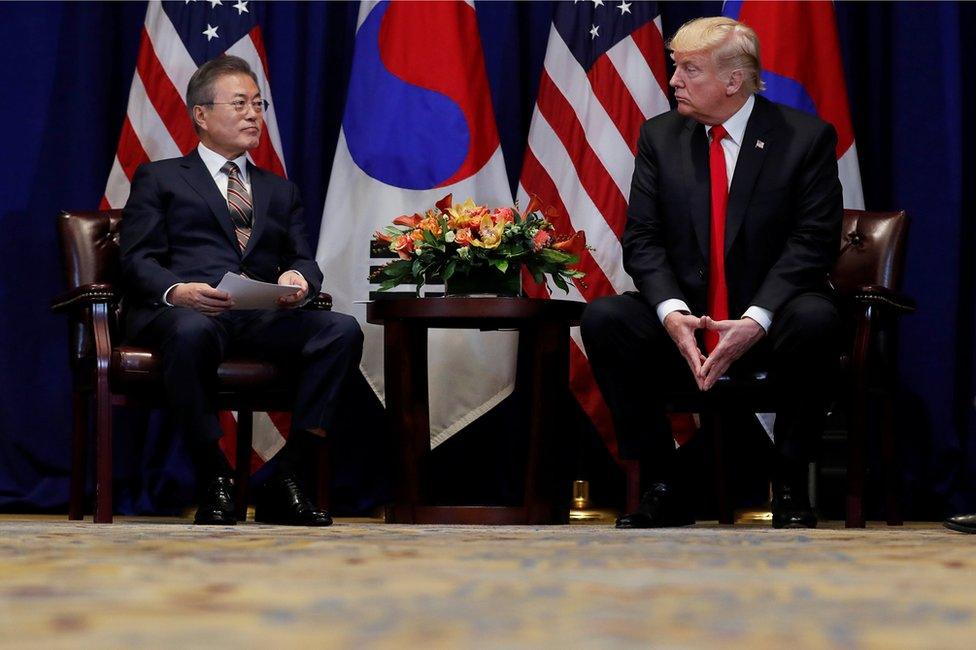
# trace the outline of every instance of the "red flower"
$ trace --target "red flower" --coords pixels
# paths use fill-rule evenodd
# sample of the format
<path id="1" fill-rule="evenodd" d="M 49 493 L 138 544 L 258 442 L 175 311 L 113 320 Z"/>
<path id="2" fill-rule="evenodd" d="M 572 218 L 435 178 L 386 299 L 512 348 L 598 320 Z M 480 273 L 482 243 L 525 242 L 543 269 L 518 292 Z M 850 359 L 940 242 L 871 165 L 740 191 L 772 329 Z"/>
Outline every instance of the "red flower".
<path id="1" fill-rule="evenodd" d="M 585 231 L 577 231 L 573 236 L 561 239 L 552 245 L 552 248 L 580 257 L 586 247 Z"/>
<path id="2" fill-rule="evenodd" d="M 455 236 L 455 242 L 460 246 L 467 246 L 471 244 L 472 238 L 472 234 L 470 228 L 461 228 L 456 231 Z"/>
<path id="3" fill-rule="evenodd" d="M 453 206 L 452 201 L 453 195 L 450 193 L 436 203 L 435 202 L 435 207 L 444 212 Z"/>
<path id="4" fill-rule="evenodd" d="M 375 240 L 384 242 L 388 243 L 392 242 L 392 237 L 380 231 L 376 231 L 374 234 Z"/>
<path id="5" fill-rule="evenodd" d="M 545 230 L 539 230 L 533 238 L 533 250 L 538 251 L 547 246 L 550 242 L 552 238 L 551 234 Z"/>
<path id="6" fill-rule="evenodd" d="M 511 208 L 498 208 L 493 211 L 491 215 L 496 224 L 505 222 L 514 223 L 514 214 Z"/>
<path id="7" fill-rule="evenodd" d="M 393 224 L 415 228 L 423 218 L 418 214 L 411 215 L 413 216 L 403 215 L 397 217 L 393 220 Z"/>

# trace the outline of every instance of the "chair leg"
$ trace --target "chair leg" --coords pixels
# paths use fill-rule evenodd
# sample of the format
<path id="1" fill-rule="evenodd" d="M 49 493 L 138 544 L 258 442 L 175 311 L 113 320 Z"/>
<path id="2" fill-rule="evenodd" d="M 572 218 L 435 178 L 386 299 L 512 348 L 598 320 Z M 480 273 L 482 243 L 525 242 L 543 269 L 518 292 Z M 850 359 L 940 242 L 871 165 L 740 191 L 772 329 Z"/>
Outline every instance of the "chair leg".
<path id="1" fill-rule="evenodd" d="M 113 517 L 112 418 L 112 406 L 106 378 L 104 385 L 100 379 L 97 390 L 96 407 L 96 437 L 95 506 L 93 519 L 95 523 L 113 523 Z"/>
<path id="2" fill-rule="evenodd" d="M 324 510 L 328 510 L 331 505 L 331 491 L 332 473 L 331 450 L 331 437 L 327 436 L 321 442 L 318 449 L 317 457 L 316 480 L 317 508 Z"/>
<path id="3" fill-rule="evenodd" d="M 87 471 L 87 453 L 89 424 L 88 419 L 88 395 L 78 390 L 74 390 L 72 394 L 73 400 L 73 423 L 70 468 L 68 520 L 80 520 L 84 519 L 85 503 L 85 494 Z"/>
<path id="4" fill-rule="evenodd" d="M 251 464 L 253 429 L 253 412 L 240 410 L 238 414 L 237 425 L 237 439 L 235 473 L 235 513 L 238 521 L 246 520 L 248 500 L 248 491 L 251 468 Z"/>
<path id="5" fill-rule="evenodd" d="M 719 524 L 730 525 L 734 524 L 734 510 L 730 493 L 730 473 L 725 451 L 725 433 L 721 418 L 716 412 L 709 414 L 702 414 L 713 434 L 714 456 L 718 518 Z"/>
<path id="6" fill-rule="evenodd" d="M 640 461 L 621 461 L 625 473 L 626 491 L 625 513 L 632 513 L 636 511 L 639 505 L 641 496 L 640 489 Z"/>
<path id="7" fill-rule="evenodd" d="M 886 517 L 888 526 L 899 526 L 903 525 L 899 494 L 900 488 L 899 465 L 897 461 L 897 449 L 894 430 L 894 406 L 892 396 L 893 387 L 889 387 L 884 396 L 883 407 L 881 436 L 882 450 L 882 461 L 884 466 L 886 489 Z"/>
<path id="8" fill-rule="evenodd" d="M 862 528 L 866 525 L 864 509 L 865 455 L 866 435 L 867 375 L 866 367 L 871 331 L 871 308 L 867 307 L 859 320 L 851 362 L 853 374 L 853 392 L 851 406 L 851 417 L 848 429 L 848 454 L 847 477 L 846 514 L 845 527 L 850 528 Z"/>

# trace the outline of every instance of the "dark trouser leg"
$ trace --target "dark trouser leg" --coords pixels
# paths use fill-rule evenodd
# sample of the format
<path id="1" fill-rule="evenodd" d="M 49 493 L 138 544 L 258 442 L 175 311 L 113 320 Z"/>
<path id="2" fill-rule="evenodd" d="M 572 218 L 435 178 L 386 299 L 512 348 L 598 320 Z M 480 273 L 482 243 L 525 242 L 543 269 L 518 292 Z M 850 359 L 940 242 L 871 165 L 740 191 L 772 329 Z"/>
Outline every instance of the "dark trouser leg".
<path id="1" fill-rule="evenodd" d="M 362 351 L 363 337 L 361 329 L 353 317 L 336 312 L 295 310 L 265 313 L 243 326 L 234 343 L 235 351 L 252 356 L 269 358 L 285 364 L 298 372 L 297 390 L 292 419 L 292 433 L 286 446 L 278 455 L 284 469 L 293 473 L 301 473 L 297 465 L 305 466 L 307 460 L 314 457 L 314 444 L 308 430 L 321 430 L 328 432 L 333 428 L 336 412 L 348 374 L 357 370 Z"/>
<path id="2" fill-rule="evenodd" d="M 779 405 L 775 427 L 776 447 L 783 461 L 792 465 L 805 465 L 814 459 L 818 442 L 823 430 L 825 412 L 830 388 L 836 380 L 838 368 L 841 321 L 836 305 L 828 296 L 813 292 L 801 294 L 789 301 L 776 315 L 769 333 L 771 349 L 771 378 L 775 383 Z"/>
<path id="3" fill-rule="evenodd" d="M 590 364 L 596 380 L 613 416 L 621 458 L 641 460 L 641 481 L 644 487 L 653 482 L 672 482 L 671 470 L 674 465 L 674 443 L 662 400 L 663 388 L 677 384 L 693 388 L 694 382 L 689 368 L 660 322 L 653 308 L 637 296 L 625 294 L 598 299 L 588 304 L 581 323 L 581 333 Z"/>
<path id="4" fill-rule="evenodd" d="M 167 406 L 185 432 L 199 476 L 207 481 L 217 475 L 230 476 L 229 464 L 217 444 L 223 433 L 212 401 L 215 390 L 216 370 L 225 355 L 229 333 L 222 319 L 206 316 L 188 308 L 175 307 L 162 312 L 143 329 L 135 341 L 158 350 L 161 356 L 164 393 Z"/>

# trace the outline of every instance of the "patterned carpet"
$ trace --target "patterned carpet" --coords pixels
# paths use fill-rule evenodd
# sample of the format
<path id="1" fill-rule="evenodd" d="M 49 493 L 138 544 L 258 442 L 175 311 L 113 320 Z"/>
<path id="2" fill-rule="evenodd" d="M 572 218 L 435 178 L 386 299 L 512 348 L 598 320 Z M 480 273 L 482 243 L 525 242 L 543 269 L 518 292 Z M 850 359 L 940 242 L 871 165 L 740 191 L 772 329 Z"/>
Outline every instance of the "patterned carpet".
<path id="1" fill-rule="evenodd" d="M 595 648 L 620 647 L 972 647 L 976 631 L 976 537 L 951 533 L 935 525 L 848 531 L 838 528 L 785 532 L 758 526 L 698 527 L 663 531 L 617 531 L 607 526 L 531 527 L 479 527 L 409 526 L 340 522 L 329 530 L 288 529 L 256 525 L 204 529 L 180 520 L 123 520 L 111 526 L 72 523 L 56 518 L 0 516 L 0 646 L 22 648 L 193 647 L 552 647 Z"/>

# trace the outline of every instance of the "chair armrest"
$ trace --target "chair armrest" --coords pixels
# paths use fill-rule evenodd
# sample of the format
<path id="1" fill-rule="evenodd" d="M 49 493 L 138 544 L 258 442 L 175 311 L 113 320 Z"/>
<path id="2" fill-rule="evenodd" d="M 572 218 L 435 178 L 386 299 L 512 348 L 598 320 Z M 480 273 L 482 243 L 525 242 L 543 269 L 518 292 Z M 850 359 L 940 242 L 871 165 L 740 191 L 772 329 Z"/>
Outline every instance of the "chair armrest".
<path id="1" fill-rule="evenodd" d="M 331 310 L 333 302 L 330 294 L 321 291 L 319 294 L 305 304 L 302 308 L 314 310 Z"/>
<path id="2" fill-rule="evenodd" d="M 913 313 L 916 309 L 916 303 L 912 298 L 900 293 L 878 285 L 869 285 L 858 288 L 853 294 L 852 298 L 854 302 L 865 305 L 879 306 L 891 309 L 898 313 Z"/>
<path id="3" fill-rule="evenodd" d="M 55 312 L 63 312 L 74 308 L 86 306 L 101 302 L 117 303 L 118 299 L 112 284 L 106 283 L 94 283 L 82 285 L 60 295 L 52 301 L 51 309 Z"/>

